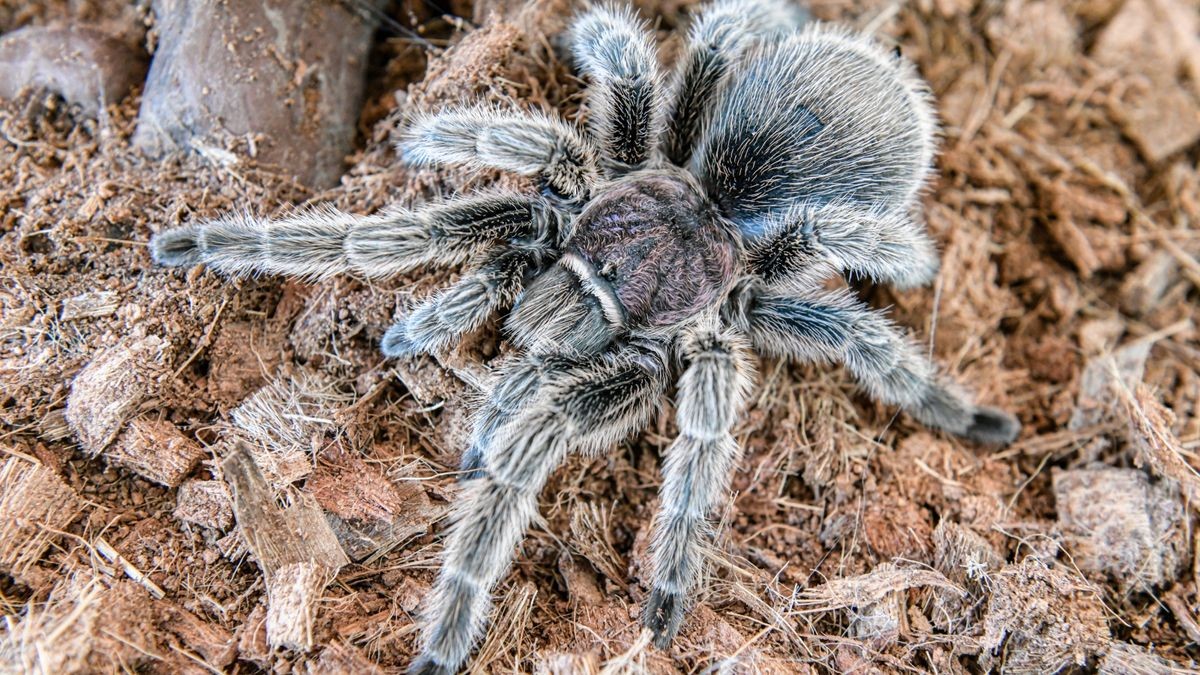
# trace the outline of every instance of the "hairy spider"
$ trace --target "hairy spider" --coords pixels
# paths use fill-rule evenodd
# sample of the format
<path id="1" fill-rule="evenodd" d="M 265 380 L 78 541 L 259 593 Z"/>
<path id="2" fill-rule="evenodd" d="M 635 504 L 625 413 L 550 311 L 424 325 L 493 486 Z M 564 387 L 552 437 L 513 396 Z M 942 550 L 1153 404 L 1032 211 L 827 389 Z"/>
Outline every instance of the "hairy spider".
<path id="1" fill-rule="evenodd" d="M 411 210 L 396 207 L 365 218 L 322 209 L 271 222 L 237 216 L 165 232 L 152 241 L 154 259 L 166 265 L 204 264 L 228 274 L 273 273 L 319 279 L 343 272 L 379 278 L 433 265 L 472 264 L 473 271 L 398 320 L 383 336 L 382 352 L 394 357 L 444 350 L 499 310 L 512 307 L 503 326 L 520 354 L 498 367 L 462 460 L 465 480 L 426 617 L 421 653 L 410 672 L 449 673 L 461 668 L 484 629 L 493 588 L 509 566 L 549 475 L 570 452 L 601 453 L 647 425 L 676 374 L 678 438 L 667 451 L 652 548 L 653 582 L 642 619 L 663 649 L 678 630 L 700 569 L 708 516 L 726 494 L 740 450 L 731 433 L 752 383 L 751 350 L 797 361 L 841 361 L 871 397 L 900 407 L 924 424 L 982 443 L 1008 444 L 1020 426 L 1009 413 L 976 405 L 935 373 L 935 368 L 900 330 L 845 290 L 827 290 L 823 282 L 840 273 L 911 287 L 929 282 L 938 268 L 935 248 L 918 217 L 918 197 L 932 165 L 935 125 L 928 94 L 910 64 L 861 35 L 810 23 L 784 0 L 717 0 L 702 10 L 691 25 L 671 85 L 663 85 L 653 36 L 631 10 L 609 5 L 577 16 L 568 38 L 575 63 L 589 81 L 586 132 L 550 113 L 517 113 L 481 107 L 448 110 L 415 121 L 400 147 L 407 162 L 507 170 L 535 178 L 542 194 L 484 194 Z"/>

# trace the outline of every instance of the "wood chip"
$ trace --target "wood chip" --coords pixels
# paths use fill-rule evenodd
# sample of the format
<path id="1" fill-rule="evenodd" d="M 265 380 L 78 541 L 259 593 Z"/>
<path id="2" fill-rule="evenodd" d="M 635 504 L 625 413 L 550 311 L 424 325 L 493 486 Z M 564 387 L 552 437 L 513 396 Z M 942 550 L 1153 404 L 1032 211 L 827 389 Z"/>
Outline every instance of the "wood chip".
<path id="1" fill-rule="evenodd" d="M 207 456 L 207 451 L 195 441 L 187 437 L 171 422 L 150 418 L 139 418 L 130 423 L 117 442 L 103 452 L 110 462 L 123 466 L 148 479 L 168 487 L 177 487 L 203 457 Z"/>
<path id="2" fill-rule="evenodd" d="M 73 490 L 48 468 L 18 456 L 10 456 L 0 467 L 0 569 L 19 579 L 39 560 L 46 548 L 81 512 L 82 504 Z"/>
<path id="3" fill-rule="evenodd" d="M 223 482 L 215 480 L 188 480 L 181 484 L 176 494 L 176 507 L 172 514 L 181 521 L 221 531 L 227 530 L 233 523 L 232 501 L 227 488 Z"/>
<path id="4" fill-rule="evenodd" d="M 103 317 L 113 314 L 119 305 L 119 295 L 114 291 L 98 291 L 84 293 L 71 297 L 64 301 L 60 316 L 61 321 L 70 321 L 79 319 Z"/>
<path id="5" fill-rule="evenodd" d="M 426 530 L 442 511 L 433 507 L 422 487 L 416 482 L 394 482 L 353 452 L 334 445 L 321 455 L 321 463 L 306 486 L 323 510 L 342 547 L 353 560 L 360 561 L 388 551 Z"/>
<path id="6" fill-rule="evenodd" d="M 170 344 L 155 335 L 123 342 L 95 356 L 74 379 L 67 402 L 66 419 L 85 451 L 94 456 L 100 454 L 119 434 L 127 420 L 134 415 L 149 396 L 156 381 L 164 372 L 172 351 Z"/>
<path id="7" fill-rule="evenodd" d="M 244 443 L 238 443 L 222 464 L 222 471 L 233 496 L 233 510 L 240 531 L 266 578 L 268 602 L 266 625 L 267 639 L 272 646 L 307 650 L 314 644 L 312 630 L 319 602 L 326 586 L 348 560 L 315 500 L 306 493 L 294 493 L 291 506 L 285 509 L 278 505 L 274 491 L 269 486 Z"/>

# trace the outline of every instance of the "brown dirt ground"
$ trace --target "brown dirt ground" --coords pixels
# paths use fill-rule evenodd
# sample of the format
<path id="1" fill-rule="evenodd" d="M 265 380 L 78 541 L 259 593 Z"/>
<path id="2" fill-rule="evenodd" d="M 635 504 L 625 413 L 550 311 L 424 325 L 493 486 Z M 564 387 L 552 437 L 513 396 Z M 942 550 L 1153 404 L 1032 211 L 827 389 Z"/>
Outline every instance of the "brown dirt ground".
<path id="1" fill-rule="evenodd" d="M 913 672 L 1194 671 L 1200 654 L 1194 519 L 1200 463 L 1199 231 L 1200 5 L 1194 0 L 916 0 L 910 3 L 824 1 L 814 14 L 877 32 L 917 63 L 936 95 L 945 129 L 938 176 L 926 199 L 929 226 L 943 249 L 943 269 L 933 288 L 901 293 L 863 286 L 863 293 L 928 344 L 938 361 L 988 403 L 1016 411 L 1026 427 L 1017 445 L 994 453 L 927 430 L 858 394 L 844 372 L 762 359 L 752 405 L 736 432 L 746 450 L 697 605 L 669 653 L 648 649 L 635 620 L 646 591 L 646 546 L 661 454 L 674 434 L 669 408 L 657 424 L 601 459 L 572 459 L 542 496 L 544 523 L 535 526 L 501 589 L 493 628 L 473 666 L 475 672 Z M 377 283 L 344 278 L 316 286 L 273 279 L 228 281 L 204 270 L 168 271 L 152 266 L 145 244 L 153 233 L 239 208 L 271 214 L 301 203 L 329 202 L 357 213 L 483 185 L 499 177 L 409 171 L 400 165 L 390 142 L 403 113 L 471 99 L 578 111 L 580 86 L 552 51 L 569 9 L 563 0 L 499 14 L 459 8 L 471 20 L 427 50 L 394 35 L 376 47 L 357 146 L 340 186 L 318 194 L 247 158 L 220 165 L 195 156 L 149 161 L 130 146 L 139 99 L 136 93 L 92 120 L 37 92 L 0 105 L 0 566 L 0 668 L 13 670 L 338 672 L 399 669 L 414 655 L 414 620 L 433 575 L 474 382 L 505 350 L 492 326 L 448 358 L 407 363 L 383 361 L 376 344 L 395 313 L 445 279 L 428 277 Z M 238 535 L 221 479 L 221 462 L 237 439 L 251 440 L 270 484 L 298 505 L 312 494 L 338 535 L 365 535 L 320 598 L 308 649 L 269 648 L 264 575 Z M 73 18 L 139 41 L 149 15 L 119 1 L 21 3 L 0 0 L 0 31 Z M 638 2 L 666 40 L 692 2 Z M 148 468 L 137 461 L 163 449 L 200 463 Z M 102 457 L 84 451 L 99 436 L 116 438 Z M 397 22 L 425 19 L 397 10 Z"/>

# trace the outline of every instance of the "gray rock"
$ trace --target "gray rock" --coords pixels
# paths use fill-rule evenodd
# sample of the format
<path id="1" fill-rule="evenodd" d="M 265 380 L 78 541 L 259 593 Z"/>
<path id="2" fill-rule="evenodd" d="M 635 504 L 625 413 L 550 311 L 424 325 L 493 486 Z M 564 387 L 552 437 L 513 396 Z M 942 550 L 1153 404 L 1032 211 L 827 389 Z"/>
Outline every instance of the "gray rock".
<path id="1" fill-rule="evenodd" d="M 101 107 L 122 99 L 132 88 L 143 80 L 146 72 L 146 57 L 123 42 L 96 29 L 83 26 L 56 27 L 27 27 L 0 37 L 0 98 L 12 98 L 27 87 L 43 88 L 59 95 L 69 103 L 79 105 L 85 113 L 95 115 Z"/>
<path id="2" fill-rule="evenodd" d="M 344 157 L 350 151 L 361 102 L 367 58 L 376 23 L 364 13 L 351 12 L 343 3 L 270 0 L 157 0 L 153 3 L 160 37 L 145 87 L 135 143 L 154 156 L 182 149 L 230 158 L 226 151 L 232 138 L 246 138 L 245 148 L 262 164 L 273 165 L 311 187 L 329 187 L 342 175 Z"/>

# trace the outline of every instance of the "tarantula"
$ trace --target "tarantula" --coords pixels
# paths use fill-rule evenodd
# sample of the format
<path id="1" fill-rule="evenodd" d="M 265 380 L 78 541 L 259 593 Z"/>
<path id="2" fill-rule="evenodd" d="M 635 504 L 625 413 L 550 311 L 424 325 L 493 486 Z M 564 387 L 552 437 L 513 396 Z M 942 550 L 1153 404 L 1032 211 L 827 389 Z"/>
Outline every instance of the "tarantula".
<path id="1" fill-rule="evenodd" d="M 537 510 L 538 496 L 549 475 L 570 452 L 600 453 L 647 426 L 676 374 L 678 437 L 666 452 L 652 551 L 653 581 L 642 619 L 661 649 L 676 635 L 700 571 L 709 515 L 726 494 L 740 448 L 731 433 L 752 384 L 751 350 L 796 361 L 841 361 L 874 399 L 898 406 L 923 423 L 980 443 L 1009 444 L 1020 424 L 1006 412 L 976 405 L 948 383 L 904 334 L 846 290 L 827 290 L 827 278 L 842 273 L 909 288 L 930 281 L 937 271 L 936 250 L 915 213 L 934 155 L 935 121 L 928 94 L 910 63 L 861 35 L 810 23 L 784 0 L 718 0 L 701 10 L 690 27 L 670 86 L 663 84 L 653 36 L 631 10 L 613 6 L 593 8 L 576 18 L 567 38 L 575 63 L 589 81 L 586 132 L 550 113 L 522 113 L 473 106 L 418 118 L 400 145 L 405 160 L 418 165 L 459 164 L 532 176 L 541 194 L 494 193 L 465 197 L 415 210 L 392 208 L 366 218 L 322 209 L 271 222 L 240 216 L 163 232 L 151 242 L 154 259 L 165 265 L 203 264 L 229 274 L 270 273 L 320 279 L 342 272 L 382 278 L 427 266 L 472 263 L 472 271 L 398 320 L 383 336 L 382 351 L 391 358 L 444 350 L 500 310 L 509 309 L 503 329 L 520 354 L 497 368 L 461 462 L 465 478 L 427 613 L 421 652 L 410 673 L 451 673 L 462 667 L 484 629 L 493 591 Z"/>

